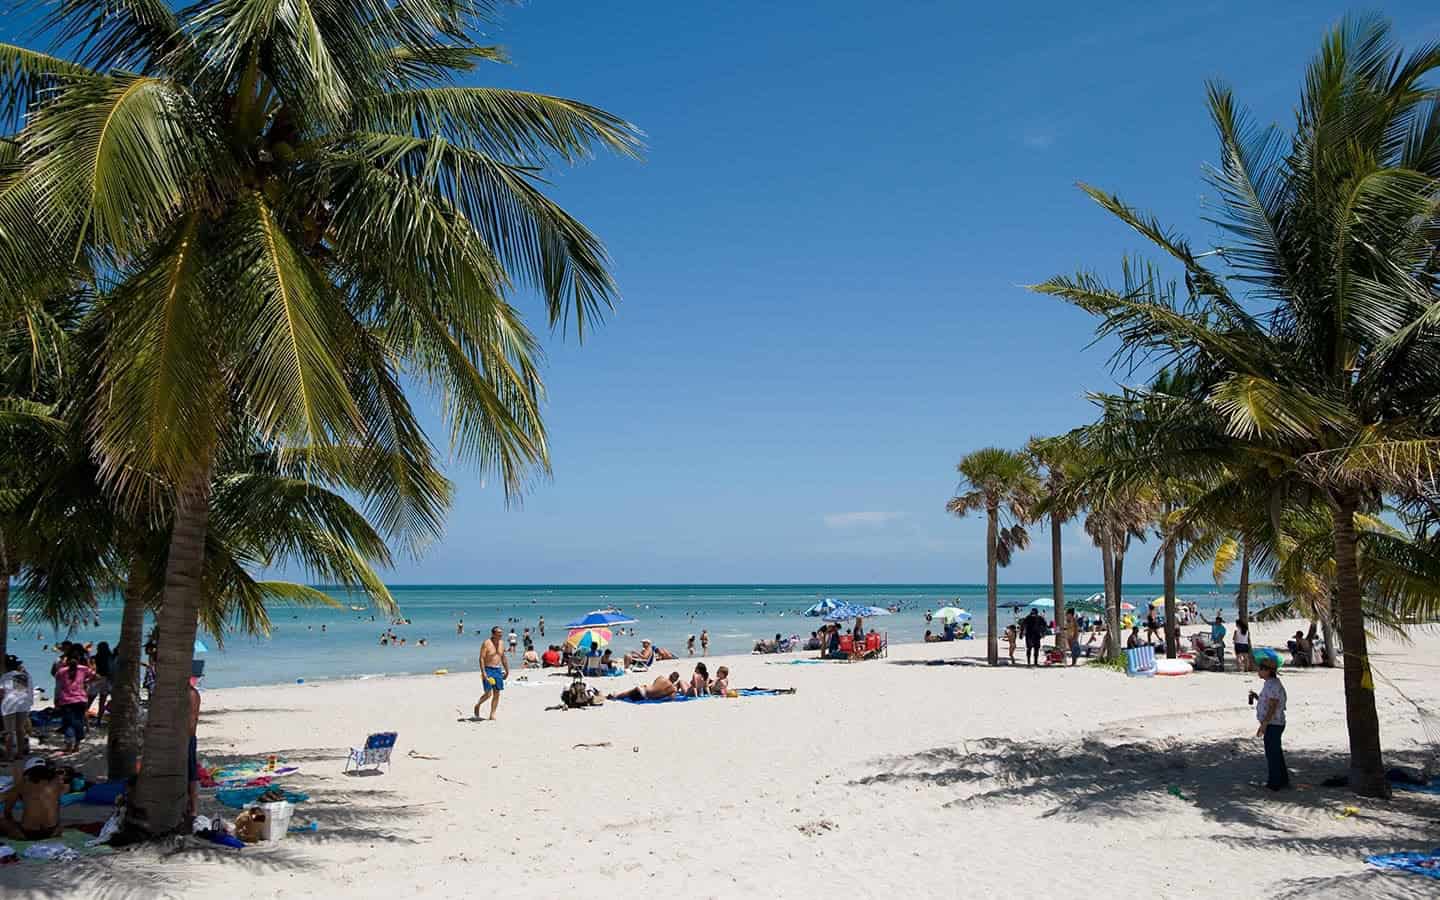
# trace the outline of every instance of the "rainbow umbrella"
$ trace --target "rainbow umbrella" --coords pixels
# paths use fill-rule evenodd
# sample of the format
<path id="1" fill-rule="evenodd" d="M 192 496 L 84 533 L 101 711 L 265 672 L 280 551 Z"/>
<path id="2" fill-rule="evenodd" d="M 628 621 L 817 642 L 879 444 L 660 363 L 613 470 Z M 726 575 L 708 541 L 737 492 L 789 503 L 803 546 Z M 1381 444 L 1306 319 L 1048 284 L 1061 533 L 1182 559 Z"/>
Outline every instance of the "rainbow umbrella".
<path id="1" fill-rule="evenodd" d="M 567 647 L 587 653 L 602 650 L 609 644 L 613 636 L 612 632 L 609 628 L 593 627 L 573 629 L 567 638 L 565 643 Z"/>

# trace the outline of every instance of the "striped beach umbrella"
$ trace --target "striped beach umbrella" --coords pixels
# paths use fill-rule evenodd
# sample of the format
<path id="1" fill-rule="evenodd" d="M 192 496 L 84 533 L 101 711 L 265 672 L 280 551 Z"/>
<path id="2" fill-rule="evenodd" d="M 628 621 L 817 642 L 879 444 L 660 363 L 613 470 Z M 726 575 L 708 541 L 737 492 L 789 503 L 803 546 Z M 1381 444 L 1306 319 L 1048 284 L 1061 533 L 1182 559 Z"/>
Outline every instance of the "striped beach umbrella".
<path id="1" fill-rule="evenodd" d="M 597 627 L 572 629 L 564 644 L 571 649 L 589 653 L 593 650 L 602 650 L 609 645 L 613 635 L 609 628 Z"/>

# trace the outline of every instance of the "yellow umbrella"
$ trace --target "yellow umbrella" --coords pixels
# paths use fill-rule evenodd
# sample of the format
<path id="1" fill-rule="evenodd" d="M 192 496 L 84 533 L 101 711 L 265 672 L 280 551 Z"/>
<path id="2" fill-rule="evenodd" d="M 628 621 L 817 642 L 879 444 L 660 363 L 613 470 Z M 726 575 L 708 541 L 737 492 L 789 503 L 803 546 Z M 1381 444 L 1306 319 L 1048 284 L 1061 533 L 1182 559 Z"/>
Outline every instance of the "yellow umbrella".
<path id="1" fill-rule="evenodd" d="M 1154 607 L 1158 607 L 1163 606 L 1166 598 L 1162 595 L 1157 597 L 1152 601 L 1151 606 Z"/>

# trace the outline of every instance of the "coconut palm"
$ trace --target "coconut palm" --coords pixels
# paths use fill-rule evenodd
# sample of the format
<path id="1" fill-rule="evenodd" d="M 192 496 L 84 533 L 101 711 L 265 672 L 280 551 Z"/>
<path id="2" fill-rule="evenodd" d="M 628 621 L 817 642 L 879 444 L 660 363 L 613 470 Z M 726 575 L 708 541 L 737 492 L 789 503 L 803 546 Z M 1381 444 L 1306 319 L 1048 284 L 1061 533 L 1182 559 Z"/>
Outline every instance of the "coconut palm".
<path id="1" fill-rule="evenodd" d="M 571 321 L 582 335 L 615 295 L 606 257 L 597 238 L 540 191 L 539 173 L 551 160 L 580 160 L 600 148 L 635 154 L 637 130 L 611 114 L 569 99 L 459 84 L 476 65 L 502 56 L 469 38 L 489 3 L 342 1 L 287 16 L 261 0 L 214 0 L 174 13 L 158 0 L 68 0 L 56 6 L 48 30 L 77 52 L 73 62 L 7 45 L 0 48 L 0 114 L 24 105 L 24 125 L 16 135 L 20 173 L 0 185 L 0 293 L 59 273 L 98 286 L 95 316 L 104 336 L 94 360 L 101 384 L 90 427 L 103 481 L 128 506 L 172 509 L 159 635 L 157 678 L 145 740 L 145 766 L 130 805 L 130 823 L 153 835 L 181 828 L 185 801 L 187 676 L 206 574 L 204 566 L 217 463 L 234 417 L 243 418 L 270 445 L 303 449 L 304 465 L 326 469 L 336 448 L 389 461 L 370 470 L 367 494 L 390 515 L 412 516 L 433 452 L 400 385 L 404 377 L 440 402 L 456 455 L 495 475 L 510 497 L 548 463 L 536 340 L 507 298 L 518 288 L 530 287 L 543 298 L 552 327 Z"/>
<path id="2" fill-rule="evenodd" d="M 1115 289 L 1087 271 L 1037 286 L 1101 317 L 1100 333 L 1120 339 L 1120 362 L 1174 364 L 1195 374 L 1194 402 L 1220 417 L 1225 443 L 1209 454 L 1155 444 L 1134 466 L 1193 481 L 1231 464 L 1267 468 L 1274 497 L 1317 499 L 1330 508 L 1345 677 L 1351 787 L 1366 795 L 1388 796 L 1368 651 L 1358 556 L 1357 515 L 1378 509 L 1382 495 L 1424 494 L 1440 459 L 1440 329 L 1440 255 L 1434 252 L 1440 228 L 1436 207 L 1440 177 L 1440 99 L 1424 83 L 1440 64 L 1440 47 L 1425 47 L 1408 56 L 1395 46 L 1386 22 L 1354 17 L 1330 32 L 1307 74 L 1292 134 L 1253 125 L 1224 86 L 1211 85 L 1208 104 L 1221 141 L 1222 160 L 1209 177 L 1220 199 L 1215 214 L 1228 240 L 1212 254 L 1196 254 L 1184 240 L 1113 196 L 1088 188 L 1090 195 L 1183 268 L 1187 295 L 1182 302 L 1159 291 Z"/>
<path id="3" fill-rule="evenodd" d="M 1024 453 L 998 448 L 985 448 L 970 453 L 961 460 L 957 468 L 963 478 L 954 496 L 947 502 L 946 510 L 961 518 L 982 510 L 986 513 L 987 609 L 987 655 L 990 665 L 998 665 L 997 568 L 1009 566 L 1015 552 L 1028 547 L 1029 537 L 1024 524 L 1042 488 L 1029 458 Z"/>
<path id="4" fill-rule="evenodd" d="M 1050 525 L 1052 573 L 1052 587 L 1055 615 L 1057 648 L 1063 651 L 1067 649 L 1068 636 L 1064 627 L 1065 608 L 1062 536 L 1063 525 L 1077 516 L 1084 506 L 1084 499 L 1067 488 L 1078 476 L 1082 467 L 1082 451 L 1075 443 L 1061 436 L 1049 438 L 1033 438 L 1027 443 L 1026 452 L 1031 458 L 1033 466 L 1044 473 L 1041 493 L 1031 510 L 1032 520 L 1047 519 Z"/>

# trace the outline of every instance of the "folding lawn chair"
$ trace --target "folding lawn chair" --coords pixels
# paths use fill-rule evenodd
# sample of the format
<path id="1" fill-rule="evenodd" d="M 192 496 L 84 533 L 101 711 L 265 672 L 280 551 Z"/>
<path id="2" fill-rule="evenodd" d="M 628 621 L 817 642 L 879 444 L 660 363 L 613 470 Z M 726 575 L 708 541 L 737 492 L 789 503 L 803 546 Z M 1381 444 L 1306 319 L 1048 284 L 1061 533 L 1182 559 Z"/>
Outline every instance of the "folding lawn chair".
<path id="1" fill-rule="evenodd" d="M 369 735 L 362 748 L 351 748 L 344 771 L 351 771 L 353 765 L 355 771 L 378 770 L 381 765 L 390 765 L 391 756 L 398 736 L 396 732 L 384 732 Z"/>

